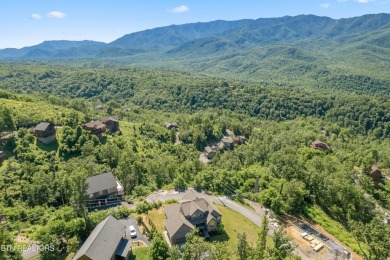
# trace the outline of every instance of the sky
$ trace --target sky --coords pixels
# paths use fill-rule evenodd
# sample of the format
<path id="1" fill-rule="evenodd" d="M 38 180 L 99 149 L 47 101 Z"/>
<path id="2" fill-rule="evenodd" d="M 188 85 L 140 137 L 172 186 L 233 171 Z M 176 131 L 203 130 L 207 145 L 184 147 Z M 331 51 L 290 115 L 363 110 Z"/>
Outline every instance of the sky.
<path id="1" fill-rule="evenodd" d="M 377 13 L 390 13 L 390 0 L 240 0 L 124 0 L 0 0 L 0 49 L 7 48 L 18 48 L 38 44 L 46 40 L 90 40 L 110 42 L 126 34 L 147 29 L 175 24 L 180 24 L 196 22 L 204 22 L 222 19 L 227 20 L 252 19 L 272 17 L 280 17 L 288 15 L 312 14 L 322 16 L 326 16 L 337 19 Z"/>

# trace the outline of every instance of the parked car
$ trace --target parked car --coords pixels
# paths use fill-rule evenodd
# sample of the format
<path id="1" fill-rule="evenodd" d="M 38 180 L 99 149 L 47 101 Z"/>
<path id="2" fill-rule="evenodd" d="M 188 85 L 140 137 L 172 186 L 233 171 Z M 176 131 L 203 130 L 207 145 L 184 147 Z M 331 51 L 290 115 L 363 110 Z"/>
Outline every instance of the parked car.
<path id="1" fill-rule="evenodd" d="M 128 227 L 130 228 L 129 229 L 131 238 L 136 238 L 137 237 L 137 233 L 134 226 L 132 225 Z"/>

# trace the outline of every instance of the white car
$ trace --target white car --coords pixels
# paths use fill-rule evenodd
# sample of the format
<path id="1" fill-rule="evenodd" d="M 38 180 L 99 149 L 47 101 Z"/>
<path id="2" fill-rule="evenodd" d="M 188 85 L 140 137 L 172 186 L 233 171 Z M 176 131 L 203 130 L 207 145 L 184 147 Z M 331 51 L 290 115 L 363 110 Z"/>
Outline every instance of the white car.
<path id="1" fill-rule="evenodd" d="M 136 238 L 137 237 L 137 233 L 134 226 L 132 225 L 128 227 L 130 228 L 129 229 L 131 238 Z"/>

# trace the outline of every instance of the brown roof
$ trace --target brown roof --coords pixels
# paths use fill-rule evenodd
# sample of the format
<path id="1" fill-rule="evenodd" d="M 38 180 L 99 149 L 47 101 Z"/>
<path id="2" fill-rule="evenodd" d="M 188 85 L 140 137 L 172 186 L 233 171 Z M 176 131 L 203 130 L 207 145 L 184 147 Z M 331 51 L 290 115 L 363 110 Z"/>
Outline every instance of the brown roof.
<path id="1" fill-rule="evenodd" d="M 378 171 L 379 170 L 379 166 L 378 163 L 374 163 L 371 168 L 372 172 Z"/>
<path id="2" fill-rule="evenodd" d="M 89 123 L 84 124 L 85 127 L 90 128 L 94 128 L 98 129 L 100 128 L 104 128 L 106 127 L 105 124 L 101 123 L 103 122 L 98 121 L 94 121 Z"/>
<path id="3" fill-rule="evenodd" d="M 229 137 L 227 138 L 223 138 L 222 141 L 224 143 L 233 143 L 233 139 Z"/>
<path id="4" fill-rule="evenodd" d="M 311 147 L 314 148 L 323 148 L 328 150 L 330 149 L 328 145 L 326 143 L 319 140 L 315 140 L 317 141 L 312 142 Z"/>
<path id="5" fill-rule="evenodd" d="M 207 153 L 211 153 L 215 151 L 210 147 L 208 145 L 205 149 L 205 150 Z"/>
<path id="6" fill-rule="evenodd" d="M 118 116 L 104 116 L 106 117 L 102 117 L 101 120 L 102 123 L 105 123 L 110 120 L 112 121 L 119 122 L 119 120 Z"/>

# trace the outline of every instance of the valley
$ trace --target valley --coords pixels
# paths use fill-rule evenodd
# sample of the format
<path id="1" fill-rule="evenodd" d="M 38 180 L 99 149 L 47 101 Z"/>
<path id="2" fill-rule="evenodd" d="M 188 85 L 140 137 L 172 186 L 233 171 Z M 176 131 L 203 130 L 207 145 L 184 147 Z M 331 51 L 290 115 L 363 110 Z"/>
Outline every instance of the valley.
<path id="1" fill-rule="evenodd" d="M 390 255 L 390 73 L 389 47 L 390 14 L 376 14 L 344 19 L 338 19 L 309 15 L 174 25 L 129 34 L 109 43 L 93 41 L 47 41 L 35 46 L 0 50 L 0 245 L 26 245 L 30 241 L 42 245 L 52 245 L 54 249 L 34 253 L 17 250 L 0 250 L 0 259 L 98 259 L 97 255 L 107 255 L 122 259 L 279 259 L 349 259 L 386 260 Z M 315 228 L 311 234 L 304 234 L 308 229 L 302 222 Z M 104 250 L 98 247 L 99 242 L 105 245 Z"/>

